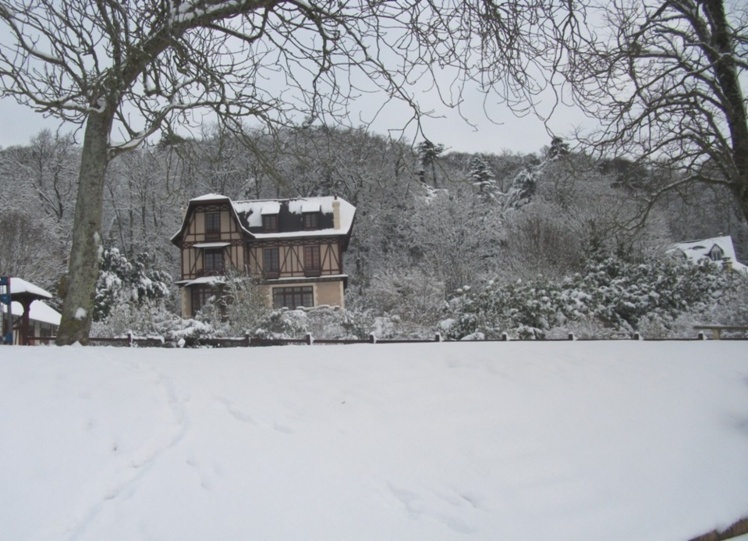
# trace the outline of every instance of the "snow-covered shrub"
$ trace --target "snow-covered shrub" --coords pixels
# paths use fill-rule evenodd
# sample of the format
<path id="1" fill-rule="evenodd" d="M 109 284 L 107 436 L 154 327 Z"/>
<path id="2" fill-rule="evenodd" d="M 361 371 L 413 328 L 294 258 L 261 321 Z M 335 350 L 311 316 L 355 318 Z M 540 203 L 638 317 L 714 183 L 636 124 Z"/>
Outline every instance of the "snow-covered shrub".
<path id="1" fill-rule="evenodd" d="M 284 309 L 274 310 L 269 313 L 259 322 L 259 326 L 252 334 L 260 337 L 288 339 L 292 338 L 299 339 L 311 334 L 314 339 L 350 339 L 361 338 L 356 332 L 355 315 L 338 307 L 324 306 L 318 306 L 310 308 Z"/>
<path id="2" fill-rule="evenodd" d="M 504 331 L 514 338 L 543 338 L 571 332 L 580 337 L 590 334 L 586 329 L 593 330 L 597 337 L 626 336 L 637 330 L 645 330 L 656 337 L 669 336 L 678 318 L 684 314 L 705 313 L 719 309 L 721 298 L 729 296 L 734 319 L 742 318 L 740 298 L 745 299 L 743 280 L 711 263 L 695 265 L 664 260 L 641 262 L 626 262 L 616 257 L 588 263 L 584 270 L 561 281 L 540 278 L 527 282 L 518 281 L 507 284 L 491 281 L 483 287 L 466 291 L 451 301 L 449 313 L 452 320 L 446 331 L 448 338 L 457 339 L 480 331 L 490 339 L 498 339 Z"/>
<path id="3" fill-rule="evenodd" d="M 384 271 L 377 274 L 373 279 L 371 285 L 366 292 L 366 298 L 367 308 L 375 310 L 377 314 L 397 315 L 401 320 L 419 322 L 429 327 L 437 321 L 444 308 L 444 283 L 433 277 L 417 269 L 408 271 L 400 270 Z"/>
<path id="4" fill-rule="evenodd" d="M 94 321 L 92 325 L 91 336 L 100 337 L 119 337 L 126 336 L 129 331 L 138 336 L 158 336 L 169 337 L 175 330 L 183 328 L 184 324 L 182 319 L 167 309 L 162 301 L 145 300 L 141 305 L 127 302 L 117 304 L 112 307 L 107 318 L 100 321 Z"/>
<path id="5" fill-rule="evenodd" d="M 268 294 L 259 284 L 256 280 L 246 276 L 237 275 L 228 277 L 221 290 L 223 307 L 223 312 L 216 318 L 228 324 L 226 332 L 234 336 L 242 336 L 248 333 L 252 335 L 270 311 L 267 307 Z"/>
<path id="6" fill-rule="evenodd" d="M 138 307 L 149 301 L 157 301 L 166 299 L 169 295 L 171 278 L 167 273 L 155 268 L 152 259 L 147 252 L 139 253 L 133 262 L 129 261 L 116 247 L 103 250 L 99 276 L 97 283 L 93 317 L 94 321 L 101 321 L 108 317 L 114 307 L 124 304 L 132 304 Z"/>

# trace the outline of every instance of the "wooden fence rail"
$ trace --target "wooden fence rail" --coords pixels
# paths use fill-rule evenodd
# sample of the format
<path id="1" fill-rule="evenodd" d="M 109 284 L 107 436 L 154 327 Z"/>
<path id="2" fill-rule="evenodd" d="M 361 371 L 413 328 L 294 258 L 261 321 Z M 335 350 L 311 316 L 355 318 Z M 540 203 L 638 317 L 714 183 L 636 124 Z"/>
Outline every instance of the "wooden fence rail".
<path id="1" fill-rule="evenodd" d="M 366 339 L 315 339 L 310 333 L 301 338 L 286 339 L 270 338 L 238 337 L 177 339 L 158 336 L 138 337 L 131 333 L 124 337 L 90 337 L 90 345 L 106 345 L 118 347 L 165 347 L 169 348 L 184 347 L 190 348 L 199 347 L 227 348 L 240 347 L 261 347 L 295 345 L 332 345 L 428 343 L 445 341 L 438 332 L 433 339 L 381 339 L 372 334 Z M 629 339 L 653 341 L 683 341 L 706 340 L 705 330 L 713 331 L 713 339 L 747 340 L 748 326 L 729 326 L 704 325 L 693 327 L 699 333 L 693 338 L 662 339 L 656 338 L 646 338 L 636 331 Z M 578 338 L 570 332 L 566 338 L 538 339 L 510 339 L 507 333 L 503 333 L 500 339 L 465 341 L 459 343 L 520 341 L 527 342 L 572 341 L 590 341 L 611 340 L 608 338 Z M 54 344 L 54 337 L 31 337 L 32 344 Z M 743 336 L 730 338 L 723 337 L 721 332 L 738 332 L 743 330 Z"/>

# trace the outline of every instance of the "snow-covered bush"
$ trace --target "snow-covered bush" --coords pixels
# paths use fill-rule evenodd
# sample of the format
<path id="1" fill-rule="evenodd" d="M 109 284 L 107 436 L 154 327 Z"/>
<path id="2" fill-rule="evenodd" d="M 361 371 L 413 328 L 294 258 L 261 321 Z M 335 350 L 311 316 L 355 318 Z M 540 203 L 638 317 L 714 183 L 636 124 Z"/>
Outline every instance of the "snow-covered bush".
<path id="1" fill-rule="evenodd" d="M 182 319 L 167 309 L 163 303 L 158 300 L 146 300 L 140 304 L 128 302 L 118 303 L 111 307 L 109 314 L 105 319 L 93 322 L 91 336 L 98 337 L 119 337 L 126 336 L 129 331 L 138 336 L 157 336 L 168 337 L 176 330 L 185 327 Z"/>
<path id="2" fill-rule="evenodd" d="M 356 331 L 355 314 L 337 307 L 325 306 L 324 305 L 310 308 L 284 309 L 274 310 L 268 314 L 259 323 L 259 327 L 251 334 L 255 336 L 269 338 L 298 339 L 310 334 L 316 339 L 352 339 L 363 338 Z"/>
<path id="3" fill-rule="evenodd" d="M 435 277 L 417 269 L 408 271 L 392 269 L 378 273 L 373 279 L 364 299 L 369 309 L 373 309 L 379 316 L 390 315 L 396 316 L 405 321 L 417 321 L 427 326 L 431 326 L 437 321 L 444 308 L 444 283 Z"/>
<path id="4" fill-rule="evenodd" d="M 171 279 L 167 273 L 155 268 L 152 259 L 147 252 L 139 253 L 133 262 L 129 261 L 117 248 L 110 248 L 103 251 L 99 276 L 97 284 L 93 317 L 94 321 L 102 321 L 109 316 L 114 307 L 124 304 L 132 304 L 138 308 L 148 301 L 152 302 L 166 299 L 170 292 L 169 284 Z"/>
<path id="5" fill-rule="evenodd" d="M 518 281 L 507 284 L 491 281 L 481 288 L 464 291 L 450 303 L 450 324 L 446 330 L 448 338 L 457 339 L 480 331 L 490 339 L 498 339 L 504 331 L 514 338 L 534 338 L 557 337 L 570 331 L 581 338 L 593 334 L 598 338 L 625 336 L 636 330 L 645 330 L 656 337 L 670 336 L 675 331 L 677 319 L 687 314 L 705 314 L 710 322 L 718 319 L 710 311 L 718 311 L 727 315 L 729 305 L 732 319 L 738 320 L 748 315 L 741 312 L 745 297 L 745 280 L 710 263 L 695 265 L 664 260 L 641 262 L 626 262 L 616 257 L 588 263 L 584 271 L 558 281 L 541 278 L 527 282 Z M 723 298 L 730 298 L 725 304 L 719 301 Z"/>
<path id="6" fill-rule="evenodd" d="M 242 336 L 248 333 L 251 335 L 260 325 L 269 312 L 267 305 L 268 294 L 255 279 L 245 276 L 229 276 L 221 289 L 223 307 L 223 312 L 218 314 L 216 319 L 227 324 L 226 332 L 234 336 Z"/>

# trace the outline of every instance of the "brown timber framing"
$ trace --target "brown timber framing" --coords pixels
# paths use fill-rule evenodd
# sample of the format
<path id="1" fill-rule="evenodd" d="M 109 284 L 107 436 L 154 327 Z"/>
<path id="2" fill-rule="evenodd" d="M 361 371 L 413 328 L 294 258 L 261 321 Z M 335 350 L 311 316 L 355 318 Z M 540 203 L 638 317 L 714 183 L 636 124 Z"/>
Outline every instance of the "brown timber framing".
<path id="1" fill-rule="evenodd" d="M 327 305 L 344 307 L 344 293 L 348 279 L 343 273 L 343 253 L 347 247 L 354 218 L 355 208 L 347 202 L 334 196 L 285 200 L 262 200 L 234 201 L 216 194 L 209 194 L 189 201 L 179 232 L 171 239 L 180 249 L 180 262 L 181 308 L 185 318 L 194 314 L 194 292 L 212 287 L 214 277 L 220 278 L 228 274 L 249 276 L 257 278 L 271 303 L 274 293 L 283 294 L 286 288 L 312 288 L 313 301 L 303 300 L 311 306 Z M 269 234 L 261 229 L 260 218 L 275 210 L 279 218 L 278 231 Z M 320 208 L 317 221 L 318 231 L 304 227 L 307 222 L 302 220 L 306 208 Z M 273 256 L 273 268 L 266 274 L 264 257 Z"/>
<path id="2" fill-rule="evenodd" d="M 209 274 L 204 271 L 204 248 L 194 246 L 202 243 L 209 243 L 223 242 L 229 244 L 222 248 L 224 255 L 224 269 L 243 269 L 246 257 L 243 236 L 229 203 L 196 205 L 189 216 L 181 252 L 181 274 L 182 280 L 192 280 Z M 205 223 L 205 215 L 212 212 L 220 212 L 220 219 L 221 227 L 219 235 L 210 235 L 207 231 Z"/>
<path id="3" fill-rule="evenodd" d="M 277 247 L 279 251 L 280 267 L 279 279 L 290 278 L 298 278 L 307 276 L 304 267 L 303 250 L 304 246 L 320 246 L 321 276 L 331 276 L 343 274 L 342 258 L 340 256 L 342 249 L 340 241 L 335 239 L 309 238 L 307 239 L 295 239 L 291 240 L 279 239 L 264 241 L 252 241 L 247 250 L 249 256 L 248 265 L 251 275 L 262 276 L 263 272 L 262 250 L 266 248 Z"/>

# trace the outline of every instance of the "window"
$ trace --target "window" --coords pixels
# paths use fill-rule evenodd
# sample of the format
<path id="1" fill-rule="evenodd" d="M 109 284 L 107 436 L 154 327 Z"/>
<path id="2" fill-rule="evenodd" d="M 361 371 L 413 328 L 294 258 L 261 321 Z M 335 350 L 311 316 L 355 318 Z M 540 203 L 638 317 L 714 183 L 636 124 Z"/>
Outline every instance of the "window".
<path id="1" fill-rule="evenodd" d="M 224 269 L 224 264 L 223 249 L 206 249 L 204 252 L 204 271 L 206 275 L 222 273 Z"/>
<path id="2" fill-rule="evenodd" d="M 206 240 L 213 240 L 220 239 L 221 233 L 221 212 L 205 212 L 205 224 Z"/>
<path id="3" fill-rule="evenodd" d="M 286 307 L 290 308 L 303 307 L 310 307 L 314 306 L 313 293 L 313 286 L 302 286 L 300 287 L 291 287 L 273 288 L 273 308 L 279 308 Z"/>
<path id="4" fill-rule="evenodd" d="M 279 252 L 278 247 L 263 248 L 263 270 L 266 277 L 273 278 L 278 277 L 280 273 Z"/>
<path id="5" fill-rule="evenodd" d="M 321 269 L 320 246 L 316 245 L 311 246 L 304 246 L 304 271 L 306 276 L 319 276 L 321 273 Z"/>
<path id="6" fill-rule="evenodd" d="M 40 339 L 39 343 L 47 345 L 50 344 L 50 340 L 53 336 L 53 328 L 51 325 L 42 323 L 40 327 Z"/>
<path id="7" fill-rule="evenodd" d="M 267 215 L 262 215 L 262 223 L 263 231 L 268 232 L 277 232 L 279 228 L 279 220 L 278 222 L 279 216 L 276 214 L 271 214 Z"/>
<path id="8" fill-rule="evenodd" d="M 194 317 L 208 302 L 210 298 L 214 296 L 214 294 L 209 287 L 201 286 L 193 286 L 191 289 L 191 302 L 192 316 Z"/>
<path id="9" fill-rule="evenodd" d="M 314 230 L 319 228 L 319 212 L 310 212 L 308 213 L 303 213 L 303 228 L 306 230 Z"/>

